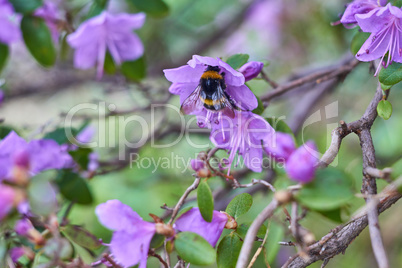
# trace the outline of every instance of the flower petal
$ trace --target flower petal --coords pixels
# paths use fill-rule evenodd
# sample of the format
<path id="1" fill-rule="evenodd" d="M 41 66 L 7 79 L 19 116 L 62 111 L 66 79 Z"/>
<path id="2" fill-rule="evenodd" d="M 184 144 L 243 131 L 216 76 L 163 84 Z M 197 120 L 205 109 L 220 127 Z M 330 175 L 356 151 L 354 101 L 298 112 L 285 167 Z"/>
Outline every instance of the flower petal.
<path id="1" fill-rule="evenodd" d="M 227 94 L 233 99 L 238 107 L 242 109 L 247 111 L 251 111 L 258 107 L 258 101 L 256 97 L 250 89 L 245 85 L 234 87 L 236 86 L 228 86 L 226 90 Z"/>
<path id="2" fill-rule="evenodd" d="M 199 84 L 199 81 L 201 77 L 205 70 L 205 66 L 198 65 L 194 67 L 191 67 L 187 65 L 185 65 L 180 67 L 171 69 L 167 69 L 163 70 L 164 73 L 167 80 L 174 83 L 194 83 Z"/>

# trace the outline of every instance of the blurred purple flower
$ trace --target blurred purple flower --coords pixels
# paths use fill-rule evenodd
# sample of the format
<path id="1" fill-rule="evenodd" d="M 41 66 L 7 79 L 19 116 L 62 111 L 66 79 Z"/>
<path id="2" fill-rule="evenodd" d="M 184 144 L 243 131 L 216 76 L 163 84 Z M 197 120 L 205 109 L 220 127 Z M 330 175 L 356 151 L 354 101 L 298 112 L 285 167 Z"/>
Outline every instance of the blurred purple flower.
<path id="1" fill-rule="evenodd" d="M 0 89 L 0 108 L 4 100 L 4 91 Z"/>
<path id="2" fill-rule="evenodd" d="M 35 10 L 34 15 L 38 17 L 42 18 L 45 20 L 46 24 L 51 32 L 53 38 L 56 42 L 58 39 L 58 25 L 60 20 L 62 20 L 62 15 L 57 3 L 53 1 L 47 0 L 48 1 L 44 1 L 43 5 L 39 8 Z"/>
<path id="3" fill-rule="evenodd" d="M 273 157 L 278 161 L 286 161 L 290 156 L 296 149 L 295 143 L 292 136 L 289 134 L 280 132 L 276 132 L 275 135 L 275 139 L 272 139 L 272 144 L 270 139 L 269 142 L 271 142 L 267 144 L 264 147 L 267 153 Z"/>
<path id="4" fill-rule="evenodd" d="M 355 15 L 360 14 L 364 14 L 368 13 L 374 9 L 378 8 L 379 6 L 383 6 L 385 5 L 387 1 L 385 0 L 356 0 L 346 5 L 346 9 L 340 20 L 341 23 L 347 28 L 352 28 L 356 26 L 357 26 L 357 21 L 355 17 Z"/>
<path id="5" fill-rule="evenodd" d="M 139 268 L 145 268 L 146 264 L 151 240 L 156 231 L 156 227 L 154 223 L 150 223 L 142 220 L 142 218 L 127 205 L 123 204 L 118 200 L 110 200 L 97 206 L 95 212 L 102 225 L 114 231 L 110 245 L 111 252 L 113 255 L 116 261 L 126 267 L 133 266 L 139 263 Z"/>
<path id="6" fill-rule="evenodd" d="M 251 112 L 239 112 L 235 111 L 235 118 L 226 118 L 221 123 L 221 124 L 214 127 L 211 133 L 211 140 L 217 147 L 229 150 L 230 154 L 228 161 L 231 166 L 237 151 L 243 158 L 246 166 L 250 169 L 256 172 L 262 172 L 263 144 L 271 144 L 271 140 L 274 136 L 275 131 L 264 118 Z M 228 176 L 230 172 L 230 168 L 228 169 Z M 237 160 L 241 160 L 239 156 Z"/>
<path id="7" fill-rule="evenodd" d="M 253 110 L 258 106 L 258 102 L 255 96 L 245 84 L 245 79 L 242 73 L 235 70 L 225 62 L 218 58 L 205 57 L 194 55 L 191 60 L 188 61 L 187 65 L 172 69 L 164 69 L 165 76 L 172 84 L 169 89 L 170 93 L 180 96 L 180 104 L 182 104 L 199 85 L 201 76 L 206 70 L 207 66 L 215 66 L 219 67 L 221 73 L 225 73 L 224 79 L 225 81 L 226 87 L 225 91 L 238 108 L 245 110 Z M 207 122 L 216 121 L 212 118 L 217 114 L 212 111 L 201 106 L 202 107 L 197 107 L 189 114 L 194 114 L 203 117 Z M 198 126 L 204 127 L 205 123 L 201 122 Z"/>
<path id="8" fill-rule="evenodd" d="M 191 166 L 194 171 L 198 171 L 205 168 L 206 167 L 204 161 L 197 159 L 192 159 L 190 163 Z"/>
<path id="9" fill-rule="evenodd" d="M 294 152 L 291 154 L 287 161 L 285 168 L 286 172 L 291 179 L 303 183 L 307 183 L 311 181 L 315 176 L 316 166 L 318 162 L 319 156 L 318 158 L 317 148 L 314 142 L 308 140 L 305 144 L 300 147 Z"/>
<path id="10" fill-rule="evenodd" d="M 182 215 L 175 221 L 174 228 L 182 232 L 193 232 L 201 236 L 206 240 L 214 247 L 219 239 L 226 224 L 228 220 L 228 218 L 226 214 L 217 211 L 213 211 L 213 217 L 211 223 L 204 220 L 198 208 L 193 208 L 188 211 Z"/>
<path id="11" fill-rule="evenodd" d="M 0 0 L 0 43 L 9 44 L 19 41 L 21 38 L 21 32 L 19 28 L 20 16 L 15 13 L 12 5 L 6 0 Z"/>
<path id="12" fill-rule="evenodd" d="M 25 252 L 25 249 L 22 247 L 15 247 L 11 249 L 10 249 L 9 253 L 11 258 L 14 263 L 18 262 L 19 258 L 23 256 L 24 256 Z"/>
<path id="13" fill-rule="evenodd" d="M 19 220 L 18 220 L 15 225 L 14 229 L 18 235 L 24 236 L 28 235 L 31 230 L 35 228 L 34 227 L 30 221 L 28 219 L 24 218 Z"/>
<path id="14" fill-rule="evenodd" d="M 72 160 L 71 159 L 70 155 L 66 152 L 53 140 L 33 140 L 28 143 L 12 130 L 4 139 L 0 141 L 0 181 L 3 179 L 15 180 L 13 172 L 14 172 L 16 167 L 25 169 L 29 176 L 35 175 L 42 171 L 52 169 L 61 169 Z"/>
<path id="15" fill-rule="evenodd" d="M 252 61 L 245 64 L 237 70 L 240 72 L 244 75 L 245 79 L 246 82 L 258 76 L 259 74 L 262 70 L 264 66 L 264 65 L 262 62 Z"/>
<path id="16" fill-rule="evenodd" d="M 361 61 L 371 61 L 380 58 L 385 67 L 385 68 L 394 61 L 402 63 L 402 9 L 388 4 L 387 6 L 375 9 L 366 14 L 355 15 L 356 19 L 359 25 L 364 32 L 370 32 L 371 34 L 356 55 L 356 58 Z M 388 58 L 385 64 L 384 57 L 388 52 Z M 381 66 L 380 63 L 375 74 L 376 76 Z"/>
<path id="17" fill-rule="evenodd" d="M 125 61 L 135 60 L 141 57 L 144 51 L 143 45 L 140 39 L 133 31 L 142 27 L 145 20 L 145 14 L 141 13 L 135 14 L 127 14 L 123 13 L 114 15 L 104 11 L 99 15 L 88 20 L 82 23 L 76 31 L 67 37 L 67 41 L 71 47 L 75 48 L 74 63 L 75 67 L 79 69 L 89 69 L 97 64 L 97 78 L 100 79 L 103 74 L 104 62 L 107 50 L 113 58 L 115 63 L 118 65 Z"/>
<path id="18" fill-rule="evenodd" d="M 0 221 L 10 212 L 13 207 L 15 202 L 16 196 L 15 190 L 11 187 L 6 185 L 0 184 Z"/>

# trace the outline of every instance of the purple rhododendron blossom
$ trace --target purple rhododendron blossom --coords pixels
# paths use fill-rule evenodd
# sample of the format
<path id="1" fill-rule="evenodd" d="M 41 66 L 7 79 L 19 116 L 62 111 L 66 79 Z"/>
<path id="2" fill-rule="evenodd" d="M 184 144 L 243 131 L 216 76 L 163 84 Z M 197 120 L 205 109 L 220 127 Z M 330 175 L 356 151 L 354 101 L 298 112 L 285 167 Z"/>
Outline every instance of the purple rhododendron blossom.
<path id="1" fill-rule="evenodd" d="M 273 157 L 278 161 L 286 161 L 290 156 L 296 149 L 296 146 L 293 137 L 289 134 L 280 132 L 276 132 L 275 135 L 275 139 L 274 139 L 267 141 L 272 143 L 269 143 L 264 147 L 267 153 Z"/>
<path id="2" fill-rule="evenodd" d="M 62 150 L 62 147 L 52 140 L 34 140 L 27 142 L 12 130 L 4 139 L 0 141 L 0 180 L 5 179 L 13 180 L 13 169 L 17 166 L 26 168 L 30 176 L 35 175 L 42 171 L 52 169 L 63 169 L 71 160 L 71 156 L 66 152 Z"/>
<path id="3" fill-rule="evenodd" d="M 303 183 L 307 183 L 311 181 L 315 176 L 316 166 L 318 162 L 318 157 L 317 148 L 314 142 L 308 140 L 305 144 L 300 147 L 294 152 L 291 154 L 287 161 L 285 168 L 286 172 L 290 178 L 296 181 Z"/>
<path id="4" fill-rule="evenodd" d="M 172 84 L 169 89 L 170 93 L 180 96 L 180 104 L 182 104 L 197 87 L 200 83 L 200 79 L 208 66 L 215 66 L 220 68 L 220 74 L 225 73 L 224 78 L 226 86 L 225 91 L 238 108 L 246 111 L 255 109 L 258 105 L 257 98 L 245 84 L 245 79 L 243 74 L 235 70 L 225 62 L 218 58 L 206 57 L 195 55 L 188 61 L 187 65 L 172 69 L 165 69 L 164 72 L 165 76 Z M 200 110 L 196 109 L 190 114 L 194 114 L 203 119 L 199 121 L 199 127 L 204 127 L 206 122 L 214 121 L 214 116 L 220 113 L 215 113 L 203 107 Z"/>
<path id="5" fill-rule="evenodd" d="M 21 38 L 21 32 L 19 26 L 20 16 L 15 13 L 12 5 L 6 0 L 0 0 L 0 43 L 9 44 L 19 41 Z"/>
<path id="6" fill-rule="evenodd" d="M 366 14 L 356 15 L 356 19 L 359 25 L 364 32 L 370 32 L 371 34 L 356 55 L 356 58 L 361 61 L 371 61 L 380 58 L 386 68 L 392 61 L 402 63 L 402 9 L 389 4 L 385 7 L 379 8 L 373 10 Z M 383 62 L 384 58 L 388 52 L 388 60 Z M 377 74 L 380 68 L 381 64 L 378 67 L 375 75 Z"/>
<path id="7" fill-rule="evenodd" d="M 58 39 L 58 22 L 62 19 L 62 15 L 57 3 L 53 1 L 47 0 L 49 1 L 44 1 L 43 6 L 35 10 L 34 15 L 38 17 L 43 18 L 50 31 L 52 35 L 52 37 L 56 42 Z"/>
<path id="8" fill-rule="evenodd" d="M 76 31 L 67 37 L 68 44 L 75 49 L 74 60 L 75 67 L 79 69 L 88 69 L 97 65 L 97 76 L 99 80 L 102 77 L 106 52 L 107 50 L 111 55 L 115 63 L 118 65 L 125 61 L 129 61 L 138 59 L 143 55 L 144 49 L 142 42 L 139 38 L 133 31 L 142 27 L 145 20 L 145 13 L 131 14 L 127 14 L 123 13 L 115 15 L 105 11 L 99 15 L 88 20 L 82 23 Z"/>
<path id="9" fill-rule="evenodd" d="M 95 212 L 101 224 L 109 229 L 114 231 L 110 244 L 111 252 L 117 262 L 127 267 L 135 265 L 139 263 L 139 268 L 145 268 L 146 264 L 151 240 L 156 231 L 155 224 L 144 221 L 141 217 L 128 206 L 122 203 L 118 200 L 110 200 L 97 206 Z"/>
<path id="10" fill-rule="evenodd" d="M 264 66 L 264 65 L 262 62 L 252 61 L 245 64 L 237 70 L 240 72 L 244 75 L 245 79 L 246 82 L 258 76 L 259 74 L 262 70 Z"/>
<path id="11" fill-rule="evenodd" d="M 27 219 L 23 218 L 23 219 L 18 220 L 15 225 L 14 229 L 18 235 L 25 236 L 29 233 L 30 230 L 34 229 L 34 227 L 31 222 Z"/>
<path id="12" fill-rule="evenodd" d="M 16 196 L 15 190 L 11 187 L 6 185 L 0 184 L 0 221 L 10 212 L 14 205 L 15 201 L 15 194 Z"/>
<path id="13" fill-rule="evenodd" d="M 352 28 L 356 26 L 357 26 L 357 21 L 355 17 L 355 15 L 360 14 L 364 14 L 368 13 L 374 9 L 378 8 L 379 6 L 383 6 L 385 5 L 387 1 L 385 0 L 355 0 L 347 5 L 346 9 L 340 20 L 341 23 L 347 28 Z"/>
<path id="14" fill-rule="evenodd" d="M 274 130 L 264 118 L 251 112 L 236 112 L 236 115 L 234 119 L 229 118 L 225 118 L 220 125 L 214 127 L 211 134 L 211 140 L 217 147 L 229 150 L 231 152 L 228 160 L 230 165 L 231 165 L 237 152 L 243 157 L 245 165 L 250 169 L 256 172 L 262 172 L 263 144 L 273 144 L 270 140 L 274 138 Z M 228 174 L 231 172 L 229 167 Z"/>
<path id="15" fill-rule="evenodd" d="M 196 233 L 202 237 L 206 240 L 214 247 L 219 239 L 226 224 L 228 220 L 228 218 L 226 214 L 217 211 L 213 211 L 213 217 L 211 223 L 204 220 L 198 208 L 193 208 L 188 211 L 182 215 L 175 221 L 174 228 L 178 230 L 183 232 L 187 231 Z"/>

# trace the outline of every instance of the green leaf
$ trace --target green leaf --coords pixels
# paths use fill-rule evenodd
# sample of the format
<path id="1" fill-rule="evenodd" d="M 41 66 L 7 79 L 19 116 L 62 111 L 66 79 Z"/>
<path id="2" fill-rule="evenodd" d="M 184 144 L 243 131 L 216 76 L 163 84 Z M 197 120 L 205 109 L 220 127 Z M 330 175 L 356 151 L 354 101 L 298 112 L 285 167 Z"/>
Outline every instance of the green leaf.
<path id="1" fill-rule="evenodd" d="M 316 176 L 314 181 L 303 186 L 303 187 L 296 196 L 297 200 L 303 205 L 313 210 L 326 211 L 333 210 L 345 205 L 354 198 L 354 193 L 352 190 L 351 180 L 346 173 L 338 169 L 332 168 L 328 168 L 321 170 L 317 170 Z"/>
<path id="2" fill-rule="evenodd" d="M 46 134 L 43 138 L 44 139 L 50 139 L 55 141 L 59 144 L 65 144 L 70 143 L 68 137 L 71 133 L 74 137 L 78 134 L 78 130 L 77 130 L 73 128 L 58 128 L 53 131 Z"/>
<path id="3" fill-rule="evenodd" d="M 284 120 L 278 118 L 278 119 L 274 117 L 269 117 L 265 119 L 267 120 L 267 121 L 275 130 L 276 131 L 291 134 L 293 137 L 294 135 L 290 127 L 286 124 Z"/>
<path id="4" fill-rule="evenodd" d="M 73 151 L 69 151 L 69 153 L 77 164 L 79 165 L 81 169 L 86 170 L 88 169 L 88 165 L 90 160 L 89 157 L 89 156 L 93 151 L 92 149 L 88 148 L 78 148 L 77 150 Z"/>
<path id="5" fill-rule="evenodd" d="M 197 194 L 197 202 L 202 216 L 205 221 L 210 222 L 212 221 L 213 216 L 214 202 L 211 190 L 209 186 L 206 181 L 202 181 L 199 185 L 198 187 Z"/>
<path id="6" fill-rule="evenodd" d="M 398 83 L 402 80 L 402 64 L 400 63 L 394 62 L 391 64 L 386 68 L 382 68 L 382 69 L 379 74 L 379 79 L 380 83 L 385 85 L 387 86 L 391 86 Z"/>
<path id="7" fill-rule="evenodd" d="M 380 83 L 381 84 L 381 88 L 384 90 L 386 90 L 390 89 L 393 85 L 387 85 Z"/>
<path id="8" fill-rule="evenodd" d="M 244 64 L 248 62 L 249 56 L 248 54 L 237 54 L 230 56 L 226 61 L 233 69 L 237 69 L 244 65 Z"/>
<path id="9" fill-rule="evenodd" d="M 378 103 L 377 108 L 377 112 L 379 116 L 386 120 L 387 120 L 391 117 L 392 113 L 392 106 L 390 102 L 386 100 L 382 100 Z"/>
<path id="10" fill-rule="evenodd" d="M 399 159 L 399 160 L 394 163 L 391 167 L 392 171 L 391 176 L 391 178 L 395 180 L 396 179 L 400 176 L 402 175 L 402 158 Z"/>
<path id="11" fill-rule="evenodd" d="M 2 236 L 0 239 L 0 267 L 7 267 L 5 262 L 6 262 L 7 245 L 6 241 Z"/>
<path id="12" fill-rule="evenodd" d="M 85 179 L 84 179 L 77 174 L 69 170 L 61 170 L 56 181 L 60 189 L 61 194 L 67 199 L 75 202 L 79 204 L 88 204 L 92 203 L 93 199 L 88 185 Z"/>
<path id="13" fill-rule="evenodd" d="M 12 130 L 13 132 L 13 128 L 12 128 L 8 126 L 3 125 L 1 126 L 0 127 L 0 139 L 4 139 Z"/>
<path id="14" fill-rule="evenodd" d="M 248 223 L 243 223 L 239 226 L 237 227 L 236 232 L 240 237 L 244 239 L 249 228 L 252 223 L 253 222 L 246 222 Z M 268 228 L 264 225 L 262 225 L 258 231 L 257 233 L 257 237 L 262 238 L 264 237 L 267 229 Z"/>
<path id="15" fill-rule="evenodd" d="M 52 39 L 50 31 L 46 25 L 45 21 L 41 18 L 25 15 L 21 22 L 21 28 L 24 40 L 26 45 L 28 49 L 32 55 L 39 63 L 45 67 L 49 67 L 54 65 L 56 60 L 56 51 L 52 41 Z"/>
<path id="16" fill-rule="evenodd" d="M 255 95 L 257 99 L 258 103 L 257 109 L 256 107 L 252 112 L 255 114 L 261 115 L 264 111 L 265 109 L 263 103 L 259 97 Z"/>
<path id="17" fill-rule="evenodd" d="M 392 4 L 390 5 L 395 6 L 401 8 L 402 6 L 402 0 L 393 0 L 389 2 Z"/>
<path id="18" fill-rule="evenodd" d="M 126 0 L 130 3 L 136 8 L 139 10 L 144 12 L 153 17 L 163 17 L 169 14 L 169 6 L 162 0 L 145 0 L 147 1 L 141 0 Z"/>
<path id="19" fill-rule="evenodd" d="M 108 0 L 93 0 L 87 15 L 86 18 L 87 19 L 94 17 L 102 13 L 102 11 L 106 9 L 106 6 L 108 2 Z"/>
<path id="20" fill-rule="evenodd" d="M 236 265 L 239 254 L 243 243 L 240 239 L 239 236 L 234 233 L 231 233 L 223 238 L 220 242 L 217 249 L 217 264 L 218 268 L 234 268 Z"/>
<path id="21" fill-rule="evenodd" d="M 89 249 L 94 250 L 98 248 L 102 245 L 98 238 L 91 233 L 80 226 L 76 225 L 67 225 L 63 227 L 62 226 L 61 230 L 64 235 L 71 241 L 85 248 Z"/>
<path id="22" fill-rule="evenodd" d="M 253 199 L 251 195 L 247 193 L 243 193 L 238 195 L 227 205 L 226 211 L 228 214 L 236 219 L 240 216 L 248 212 L 251 207 L 253 203 Z"/>
<path id="23" fill-rule="evenodd" d="M 32 212 L 38 215 L 46 216 L 56 211 L 58 206 L 57 202 L 56 193 L 46 177 L 45 173 L 41 173 L 30 180 L 28 191 L 28 196 L 30 208 Z"/>
<path id="24" fill-rule="evenodd" d="M 273 264 L 277 256 L 281 246 L 280 247 L 279 242 L 284 240 L 285 235 L 285 231 L 283 227 L 279 224 L 278 224 L 273 221 L 269 224 L 269 231 L 265 246 L 265 247 L 267 251 L 267 259 L 268 263 Z"/>
<path id="25" fill-rule="evenodd" d="M 323 211 L 317 210 L 318 213 L 327 218 L 333 221 L 338 223 L 342 223 L 341 212 L 341 208 L 337 208 L 333 210 Z"/>
<path id="26" fill-rule="evenodd" d="M 105 56 L 104 67 L 104 69 L 105 73 L 110 74 L 114 74 L 116 71 L 116 66 L 112 57 L 108 50 Z"/>
<path id="27" fill-rule="evenodd" d="M 209 265 L 215 262 L 216 257 L 216 253 L 213 247 L 203 238 L 197 234 L 190 232 L 180 232 L 176 237 L 174 245 L 176 250 L 181 258 L 185 261 L 190 263 L 194 265 Z"/>
<path id="28" fill-rule="evenodd" d="M 7 60 L 9 55 L 9 47 L 5 44 L 0 43 L 0 73 L 1 73 L 3 69 L 6 65 Z"/>
<path id="29" fill-rule="evenodd" d="M 159 234 L 155 234 L 152 239 L 150 245 L 151 248 L 158 248 L 163 245 L 164 239 L 165 241 L 165 236 Z"/>
<path id="30" fill-rule="evenodd" d="M 146 77 L 146 64 L 145 59 L 146 58 L 142 57 L 134 61 L 127 61 L 122 63 L 121 67 L 121 71 L 124 76 L 128 79 L 132 81 L 138 81 Z"/>
<path id="31" fill-rule="evenodd" d="M 363 32 L 357 32 L 354 36 L 351 42 L 351 50 L 352 54 L 356 55 L 357 53 L 360 49 L 366 40 L 369 38 L 370 34 L 371 33 Z"/>
<path id="32" fill-rule="evenodd" d="M 9 0 L 9 1 L 13 6 L 16 12 L 25 14 L 26 13 L 30 13 L 32 12 L 43 5 L 43 1 L 41 0 Z"/>

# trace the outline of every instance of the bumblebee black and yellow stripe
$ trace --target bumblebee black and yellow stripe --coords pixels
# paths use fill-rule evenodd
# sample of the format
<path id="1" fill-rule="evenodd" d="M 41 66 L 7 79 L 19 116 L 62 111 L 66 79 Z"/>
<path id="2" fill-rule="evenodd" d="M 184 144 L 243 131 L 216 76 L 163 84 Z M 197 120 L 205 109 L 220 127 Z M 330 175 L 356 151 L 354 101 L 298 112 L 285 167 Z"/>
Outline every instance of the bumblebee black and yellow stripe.
<path id="1" fill-rule="evenodd" d="M 222 75 L 215 71 L 209 70 L 211 71 L 206 71 L 202 74 L 201 79 L 223 79 Z"/>

